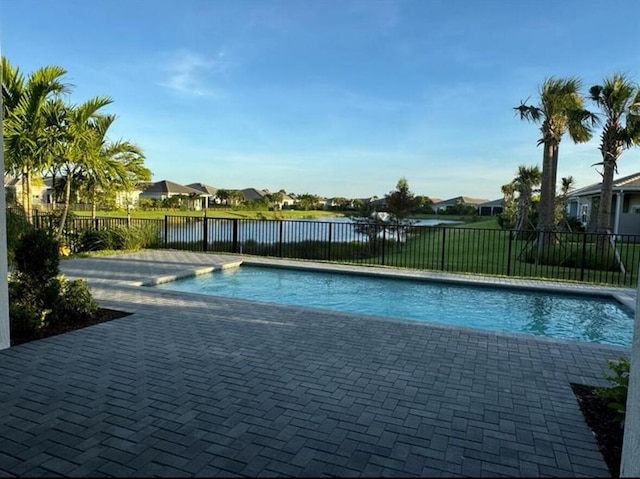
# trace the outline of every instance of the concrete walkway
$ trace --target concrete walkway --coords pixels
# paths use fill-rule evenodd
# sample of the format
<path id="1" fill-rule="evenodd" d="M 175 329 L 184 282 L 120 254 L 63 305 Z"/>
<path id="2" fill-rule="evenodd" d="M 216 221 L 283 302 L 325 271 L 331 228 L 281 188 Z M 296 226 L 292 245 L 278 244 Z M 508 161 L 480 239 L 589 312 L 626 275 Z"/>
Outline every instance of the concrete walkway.
<path id="1" fill-rule="evenodd" d="M 231 265 L 247 258 L 171 251 L 148 251 L 140 253 L 65 261 L 61 268 L 68 276 L 87 278 L 101 306 L 135 313 L 124 318 L 0 351 L 0 475 L 57 476 L 498 476 L 608 476 L 608 471 L 590 430 L 586 426 L 569 384 L 605 385 L 606 361 L 629 354 L 628 348 L 562 341 L 303 308 L 180 293 L 139 286 Z M 514 284 L 514 280 L 404 271 L 405 275 L 444 280 Z M 635 297 L 632 290 L 560 285 L 587 294 L 615 293 L 631 307 Z M 391 274 L 391 270 L 342 266 L 335 269 Z M 555 288 L 557 283 L 529 281 L 538 287 Z M 254 259 L 288 266 L 299 262 Z M 328 266 L 305 262 L 310 269 Z"/>

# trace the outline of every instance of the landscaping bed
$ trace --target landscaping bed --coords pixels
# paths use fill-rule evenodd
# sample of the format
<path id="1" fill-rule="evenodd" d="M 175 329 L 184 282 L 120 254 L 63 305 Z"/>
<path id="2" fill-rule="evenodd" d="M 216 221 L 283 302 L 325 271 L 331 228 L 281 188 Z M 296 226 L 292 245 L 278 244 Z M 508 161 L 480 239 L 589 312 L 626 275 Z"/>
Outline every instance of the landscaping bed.
<path id="1" fill-rule="evenodd" d="M 130 313 L 104 308 L 100 308 L 91 319 L 84 320 L 62 325 L 52 325 L 47 328 L 41 330 L 31 336 L 11 336 L 11 345 L 14 346 L 35 340 L 53 336 L 67 332 L 80 329 L 97 324 L 124 317 L 133 313 Z"/>
<path id="2" fill-rule="evenodd" d="M 623 429 L 615 419 L 615 414 L 614 410 L 607 406 L 606 401 L 596 394 L 597 387 L 574 384 L 570 384 L 576 397 L 586 422 L 594 434 L 600 450 L 612 476 L 616 478 L 619 477 L 623 434 Z"/>

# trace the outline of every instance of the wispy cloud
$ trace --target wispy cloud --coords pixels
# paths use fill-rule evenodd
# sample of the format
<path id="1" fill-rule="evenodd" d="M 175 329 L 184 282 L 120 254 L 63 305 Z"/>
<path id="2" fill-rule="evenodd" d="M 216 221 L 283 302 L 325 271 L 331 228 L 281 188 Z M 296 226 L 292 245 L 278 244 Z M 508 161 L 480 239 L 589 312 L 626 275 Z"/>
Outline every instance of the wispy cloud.
<path id="1" fill-rule="evenodd" d="M 164 69 L 167 74 L 167 78 L 159 84 L 182 94 L 198 96 L 217 96 L 221 93 L 211 86 L 211 75 L 217 72 L 224 70 L 228 65 L 225 59 L 225 52 L 222 50 L 218 51 L 214 58 L 209 58 L 198 53 L 186 50 L 182 50 L 168 55 Z"/>

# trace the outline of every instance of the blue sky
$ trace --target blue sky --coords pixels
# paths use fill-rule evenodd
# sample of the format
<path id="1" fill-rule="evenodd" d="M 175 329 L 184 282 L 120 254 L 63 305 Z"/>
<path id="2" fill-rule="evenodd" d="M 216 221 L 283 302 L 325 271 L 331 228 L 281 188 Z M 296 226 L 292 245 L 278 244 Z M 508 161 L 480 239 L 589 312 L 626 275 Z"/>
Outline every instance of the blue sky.
<path id="1" fill-rule="evenodd" d="M 524 100 L 536 101 L 539 85 L 549 76 L 577 76 L 583 80 L 585 90 L 617 70 L 640 82 L 640 1 L 624 0 L 609 3 L 589 0 L 437 0 L 399 1 L 383 0 L 201 1 L 91 0 L 0 0 L 0 38 L 3 54 L 25 73 L 50 63 L 64 67 L 74 88 L 69 100 L 76 104 L 98 94 L 114 98 L 107 111 L 118 116 L 109 137 L 133 141 L 144 149 L 154 180 L 169 179 L 180 183 L 203 182 L 221 188 L 253 187 L 329 196 L 363 197 L 388 193 L 400 177 L 406 177 L 413 192 L 443 199 L 461 195 L 494 199 L 501 197 L 500 187 L 512 179 L 519 164 L 542 166 L 538 126 L 518 120 L 512 108 Z M 566 137 L 561 144 L 558 177 L 573 175 L 578 187 L 601 180 L 593 164 L 599 161 L 598 132 L 590 143 L 575 145 Z M 619 163 L 620 176 L 640 171 L 639 148 L 625 153 Z"/>

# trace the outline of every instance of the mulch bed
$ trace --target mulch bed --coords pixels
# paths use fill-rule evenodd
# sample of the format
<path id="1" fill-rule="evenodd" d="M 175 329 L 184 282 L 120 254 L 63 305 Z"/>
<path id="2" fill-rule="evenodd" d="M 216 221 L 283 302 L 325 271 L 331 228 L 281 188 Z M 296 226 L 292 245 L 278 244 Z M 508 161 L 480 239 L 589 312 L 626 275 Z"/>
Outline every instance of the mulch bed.
<path id="1" fill-rule="evenodd" d="M 11 337 L 11 345 L 14 346 L 36 340 L 80 329 L 97 324 L 121 318 L 130 315 L 131 313 L 104 308 L 100 308 L 92 319 L 87 321 L 79 322 L 72 324 L 59 325 L 55 327 L 50 327 L 40 332 L 37 336 L 21 337 Z"/>
<path id="2" fill-rule="evenodd" d="M 581 410 L 587 424 L 591 429 L 595 436 L 600 450 L 612 476 L 618 479 L 620 464 L 622 447 L 623 429 L 618 422 L 615 421 L 615 414 L 614 410 L 608 407 L 605 401 L 596 394 L 597 387 L 581 385 L 572 383 L 571 386 L 576 396 Z"/>

